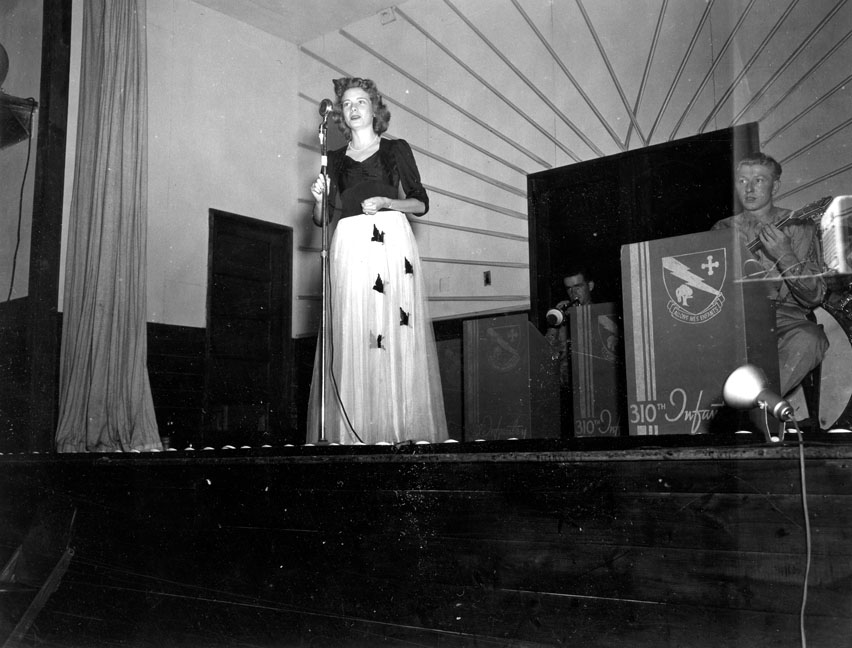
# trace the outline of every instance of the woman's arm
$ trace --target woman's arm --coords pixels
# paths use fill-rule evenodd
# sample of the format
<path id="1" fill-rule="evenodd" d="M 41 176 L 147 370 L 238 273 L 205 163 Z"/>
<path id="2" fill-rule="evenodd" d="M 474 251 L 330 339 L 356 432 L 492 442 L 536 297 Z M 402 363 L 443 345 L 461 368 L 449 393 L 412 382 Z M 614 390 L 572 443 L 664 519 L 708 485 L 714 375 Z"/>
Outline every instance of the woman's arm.
<path id="1" fill-rule="evenodd" d="M 412 151 L 409 144 L 404 140 L 400 139 L 393 142 L 394 161 L 399 175 L 399 180 L 406 199 L 391 199 L 394 206 L 389 208 L 418 215 L 423 215 L 429 211 L 429 197 L 422 184 L 419 171 Z M 407 201 L 415 201 L 407 206 Z M 399 201 L 403 205 L 396 205 Z M 417 209 L 412 208 L 416 205 Z"/>
<path id="2" fill-rule="evenodd" d="M 414 198 L 391 198 L 384 196 L 376 196 L 364 200 L 361 205 L 364 214 L 373 214 L 382 209 L 386 209 L 420 215 L 426 212 L 426 207 L 421 200 Z"/>
<path id="3" fill-rule="evenodd" d="M 311 186 L 310 190 L 315 200 L 315 203 L 312 212 L 312 220 L 317 227 L 322 227 L 322 204 L 324 189 L 326 185 L 326 179 L 321 173 Z M 327 223 L 331 222 L 334 208 L 334 204 L 330 191 L 327 197 Z"/>

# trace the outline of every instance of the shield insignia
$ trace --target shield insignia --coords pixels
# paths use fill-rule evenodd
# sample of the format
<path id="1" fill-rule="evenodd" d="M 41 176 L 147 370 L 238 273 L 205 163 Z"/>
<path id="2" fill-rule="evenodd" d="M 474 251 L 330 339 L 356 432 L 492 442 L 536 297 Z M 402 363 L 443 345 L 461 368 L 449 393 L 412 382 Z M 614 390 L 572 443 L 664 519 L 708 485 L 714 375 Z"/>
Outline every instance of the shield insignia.
<path id="1" fill-rule="evenodd" d="M 688 254 L 662 257 L 661 261 L 664 284 L 669 298 L 668 309 L 673 318 L 686 323 L 699 324 L 708 321 L 720 312 L 724 303 L 723 291 L 727 272 L 727 252 L 725 247 Z"/>
<path id="2" fill-rule="evenodd" d="M 486 332 L 488 341 L 487 356 L 490 366 L 500 372 L 509 372 L 519 364 L 521 357 L 519 346 L 521 339 L 520 327 L 516 325 L 489 327 Z"/>
<path id="3" fill-rule="evenodd" d="M 599 315 L 597 321 L 597 331 L 601 353 L 601 357 L 610 362 L 614 362 L 623 355 L 618 351 L 621 347 L 621 332 L 618 320 L 614 315 L 606 314 L 608 315 Z"/>

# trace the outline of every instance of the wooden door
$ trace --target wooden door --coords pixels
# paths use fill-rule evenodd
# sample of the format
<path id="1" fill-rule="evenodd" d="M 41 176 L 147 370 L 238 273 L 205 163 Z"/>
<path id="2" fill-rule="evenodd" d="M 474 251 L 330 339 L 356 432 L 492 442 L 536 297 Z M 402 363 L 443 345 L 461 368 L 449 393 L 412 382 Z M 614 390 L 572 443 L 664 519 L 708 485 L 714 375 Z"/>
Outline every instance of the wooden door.
<path id="1" fill-rule="evenodd" d="M 292 429 L 289 414 L 290 405 L 291 363 L 292 228 L 211 209 L 208 272 L 204 437 L 203 442 L 214 447 L 249 445 L 255 447 L 265 444 L 277 445 L 290 440 Z"/>

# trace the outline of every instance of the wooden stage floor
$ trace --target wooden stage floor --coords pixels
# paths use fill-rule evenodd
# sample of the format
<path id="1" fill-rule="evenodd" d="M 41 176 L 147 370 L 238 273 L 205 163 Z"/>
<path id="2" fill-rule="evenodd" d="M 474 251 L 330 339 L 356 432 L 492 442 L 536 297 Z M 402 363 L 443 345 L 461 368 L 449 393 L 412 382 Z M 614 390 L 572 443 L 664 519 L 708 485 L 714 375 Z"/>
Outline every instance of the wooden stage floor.
<path id="1" fill-rule="evenodd" d="M 803 451 L 807 509 L 803 508 L 800 456 L 794 437 L 771 446 L 752 436 L 513 441 L 393 447 L 304 447 L 97 455 L 0 455 L 0 555 L 5 561 L 19 544 L 55 554 L 25 566 L 34 579 L 50 565 L 74 515 L 70 544 L 75 551 L 67 572 L 26 636 L 24 646 L 516 646 L 791 647 L 800 645 L 799 615 L 806 578 L 808 540 L 811 546 L 804 625 L 809 647 L 837 648 L 852 635 L 852 434 L 807 434 Z M 23 603 L 4 598 L 3 621 L 6 630 Z"/>

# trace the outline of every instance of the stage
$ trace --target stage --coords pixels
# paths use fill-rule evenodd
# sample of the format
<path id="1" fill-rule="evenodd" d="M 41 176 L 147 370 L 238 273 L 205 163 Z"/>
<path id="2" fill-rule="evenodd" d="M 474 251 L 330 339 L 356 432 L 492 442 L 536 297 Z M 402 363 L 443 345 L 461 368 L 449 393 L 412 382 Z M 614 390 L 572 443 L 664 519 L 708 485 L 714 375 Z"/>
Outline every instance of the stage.
<path id="1" fill-rule="evenodd" d="M 754 434 L 501 441 L 369 447 L 308 446 L 177 451 L 150 454 L 0 455 L 1 532 L 4 561 L 29 532 L 39 546 L 65 546 L 47 537 L 70 535 L 73 557 L 58 587 L 36 619 L 24 645 L 77 646 L 655 646 L 798 646 L 807 539 L 798 448 L 792 434 L 781 444 L 768 444 Z M 803 449 L 812 553 L 805 620 L 809 647 L 836 648 L 852 635 L 852 434 L 806 433 Z"/>

